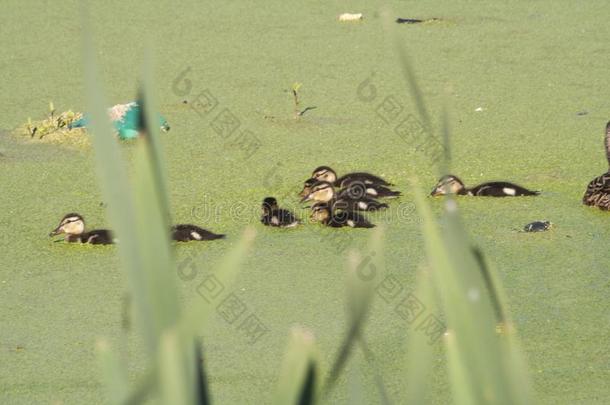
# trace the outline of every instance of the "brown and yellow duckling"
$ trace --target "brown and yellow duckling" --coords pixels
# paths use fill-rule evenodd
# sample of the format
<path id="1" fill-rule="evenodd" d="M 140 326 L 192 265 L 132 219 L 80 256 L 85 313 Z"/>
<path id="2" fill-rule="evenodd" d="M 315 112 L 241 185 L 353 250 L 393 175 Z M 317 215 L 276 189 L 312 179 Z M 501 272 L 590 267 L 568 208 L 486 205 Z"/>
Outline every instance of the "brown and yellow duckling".
<path id="1" fill-rule="evenodd" d="M 602 210 L 610 210 L 610 169 L 607 172 L 593 179 L 588 185 L 582 199 L 583 204 L 597 207 Z M 604 141 L 606 153 L 606 157 L 610 166 L 610 122 L 608 122 L 606 126 L 605 141 Z"/>
<path id="2" fill-rule="evenodd" d="M 451 175 L 446 175 L 441 178 L 431 193 L 431 196 L 435 196 L 451 194 L 475 196 L 505 197 L 518 196 L 534 196 L 539 194 L 539 191 L 532 191 L 518 185 L 508 182 L 486 182 L 471 188 L 466 188 L 463 182 L 457 176 Z"/>
<path id="3" fill-rule="evenodd" d="M 353 210 L 366 211 L 374 211 L 389 207 L 388 205 L 366 196 L 355 198 L 345 190 L 338 193 L 335 191 L 331 183 L 324 181 L 319 181 L 311 186 L 310 193 L 302 198 L 301 202 L 311 201 L 318 202 L 328 203 L 331 208 L 335 207 L 339 207 L 344 210 L 355 211 Z"/>
<path id="4" fill-rule="evenodd" d="M 104 229 L 99 229 L 85 232 L 85 222 L 83 217 L 76 213 L 69 213 L 63 217 L 59 224 L 49 235 L 50 237 L 65 233 L 65 241 L 72 243 L 105 244 L 112 244 L 114 241 L 111 231 Z"/>
<path id="5" fill-rule="evenodd" d="M 263 200 L 261 222 L 263 225 L 287 228 L 295 227 L 300 223 L 299 219 L 290 211 L 285 209 L 279 208 L 277 201 L 274 197 L 268 197 Z"/>
<path id="6" fill-rule="evenodd" d="M 378 176 L 365 172 L 354 172 L 338 177 L 335 171 L 328 166 L 320 166 L 314 170 L 311 177 L 319 181 L 326 181 L 337 187 L 340 187 L 344 181 L 359 181 L 368 184 L 374 184 L 384 186 L 393 186 L 393 184 Z"/>
<path id="7" fill-rule="evenodd" d="M 312 207 L 311 217 L 313 221 L 318 222 L 330 227 L 341 227 L 364 228 L 371 228 L 375 226 L 374 224 L 370 223 L 367 219 L 361 212 L 355 211 L 336 210 L 332 208 L 332 206 L 327 203 L 317 202 Z"/>

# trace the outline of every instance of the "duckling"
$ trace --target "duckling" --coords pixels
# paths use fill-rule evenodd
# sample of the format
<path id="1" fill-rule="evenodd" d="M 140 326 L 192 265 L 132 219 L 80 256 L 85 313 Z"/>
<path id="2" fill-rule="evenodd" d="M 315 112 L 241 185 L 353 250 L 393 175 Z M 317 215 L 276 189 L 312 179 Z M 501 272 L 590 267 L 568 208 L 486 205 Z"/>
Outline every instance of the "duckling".
<path id="1" fill-rule="evenodd" d="M 359 180 L 348 179 L 341 181 L 340 187 L 351 195 L 356 196 L 364 195 L 365 194 L 370 197 L 379 198 L 395 198 L 401 196 L 401 192 L 392 190 L 382 185 L 378 184 L 367 184 Z"/>
<path id="2" fill-rule="evenodd" d="M 368 197 L 364 196 L 360 198 L 356 199 L 349 195 L 346 189 L 339 193 L 336 192 L 330 182 L 322 181 L 320 182 L 316 182 L 311 188 L 311 192 L 306 196 L 302 198 L 301 202 L 312 201 L 328 203 L 333 209 L 369 211 L 373 211 L 385 208 L 388 208 L 388 205 Z"/>
<path id="3" fill-rule="evenodd" d="M 279 208 L 277 201 L 274 197 L 267 197 L 263 200 L 262 207 L 261 223 L 267 226 L 272 226 L 288 228 L 297 226 L 300 222 L 293 213 L 287 210 Z"/>
<path id="4" fill-rule="evenodd" d="M 393 185 L 380 177 L 366 172 L 357 172 L 349 173 L 338 178 L 336 172 L 331 168 L 327 166 L 320 166 L 314 170 L 311 177 L 319 181 L 326 181 L 335 186 L 341 186 L 341 183 L 346 180 L 352 180 L 361 181 L 367 184 L 376 184 L 384 186 L 393 186 Z"/>
<path id="5" fill-rule="evenodd" d="M 318 181 L 314 178 L 308 178 L 304 183 L 303 189 L 302 190 L 299 194 L 300 197 L 304 197 L 308 195 L 311 191 L 311 187 Z"/>
<path id="6" fill-rule="evenodd" d="M 69 213 L 63 217 L 56 229 L 51 232 L 49 236 L 53 236 L 61 234 L 65 234 L 65 241 L 72 243 L 106 244 L 112 244 L 114 241 L 111 231 L 102 229 L 85 232 L 85 222 L 83 217 L 76 213 Z"/>
<path id="7" fill-rule="evenodd" d="M 472 188 L 466 188 L 463 182 L 457 177 L 453 175 L 446 175 L 441 178 L 431 193 L 431 197 L 440 195 L 453 194 L 475 196 L 508 197 L 511 196 L 531 196 L 538 195 L 540 191 L 532 191 L 515 184 L 507 182 L 491 182 L 483 183 Z"/>
<path id="8" fill-rule="evenodd" d="M 211 232 L 207 230 L 194 225 L 188 224 L 179 224 L 171 227 L 171 236 L 172 240 L 180 242 L 197 241 L 203 241 L 220 239 L 224 239 L 226 236 L 223 234 L 216 234 Z"/>
<path id="9" fill-rule="evenodd" d="M 602 210 L 606 211 L 610 210 L 610 170 L 605 173 L 593 179 L 588 185 L 582 199 L 583 204 L 597 207 Z M 605 141 L 606 156 L 610 166 L 610 122 L 608 122 L 606 126 Z"/>
<path id="10" fill-rule="evenodd" d="M 376 226 L 369 222 L 362 213 L 353 211 L 334 211 L 328 203 L 317 202 L 313 205 L 311 217 L 313 221 L 318 222 L 331 227 L 342 227 L 346 226 L 354 228 L 371 228 Z"/>

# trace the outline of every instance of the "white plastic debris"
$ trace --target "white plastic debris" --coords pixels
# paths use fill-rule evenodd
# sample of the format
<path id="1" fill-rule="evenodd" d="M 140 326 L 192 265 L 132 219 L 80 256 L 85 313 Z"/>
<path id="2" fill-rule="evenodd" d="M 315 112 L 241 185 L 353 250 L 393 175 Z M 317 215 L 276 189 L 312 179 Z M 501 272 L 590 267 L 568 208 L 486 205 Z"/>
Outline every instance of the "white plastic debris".
<path id="1" fill-rule="evenodd" d="M 479 107 L 475 109 L 476 112 L 480 112 L 483 111 L 483 107 Z"/>
<path id="2" fill-rule="evenodd" d="M 344 13 L 339 16 L 339 21 L 355 21 L 362 20 L 363 16 L 363 14 L 361 13 Z"/>

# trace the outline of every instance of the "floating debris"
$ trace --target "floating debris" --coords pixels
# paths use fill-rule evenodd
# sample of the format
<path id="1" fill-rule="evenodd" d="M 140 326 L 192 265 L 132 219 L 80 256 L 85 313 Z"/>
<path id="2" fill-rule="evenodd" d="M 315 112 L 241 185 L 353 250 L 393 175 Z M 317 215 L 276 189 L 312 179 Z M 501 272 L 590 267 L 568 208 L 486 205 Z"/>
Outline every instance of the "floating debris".
<path id="1" fill-rule="evenodd" d="M 399 24 L 412 24 L 425 23 L 437 21 L 438 21 L 442 20 L 439 18 L 433 17 L 435 18 L 425 19 L 404 18 L 397 18 L 395 22 Z"/>
<path id="2" fill-rule="evenodd" d="M 576 115 L 579 116 L 584 116 L 588 114 L 588 111 L 584 110 L 583 111 L 577 112 Z"/>
<path id="3" fill-rule="evenodd" d="M 526 232 L 540 232 L 549 230 L 553 225 L 551 222 L 547 221 L 535 221 L 531 223 L 530 223 L 525 226 L 523 230 Z"/>
<path id="4" fill-rule="evenodd" d="M 339 16 L 339 21 L 358 21 L 363 19 L 363 14 L 361 13 L 344 13 Z"/>

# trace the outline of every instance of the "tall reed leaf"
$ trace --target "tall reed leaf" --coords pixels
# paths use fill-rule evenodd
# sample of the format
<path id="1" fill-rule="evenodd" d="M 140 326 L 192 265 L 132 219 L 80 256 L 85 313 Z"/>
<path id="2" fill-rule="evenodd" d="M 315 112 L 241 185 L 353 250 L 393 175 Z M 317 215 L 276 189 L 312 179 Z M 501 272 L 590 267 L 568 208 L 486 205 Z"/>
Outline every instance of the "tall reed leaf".
<path id="1" fill-rule="evenodd" d="M 319 393 L 318 391 L 320 375 L 319 366 L 319 360 L 315 346 L 315 339 L 311 332 L 301 328 L 293 328 L 288 347 L 285 353 L 278 385 L 273 403 L 277 405 L 287 405 L 291 404 L 300 405 L 310 405 L 314 404 Z"/>

